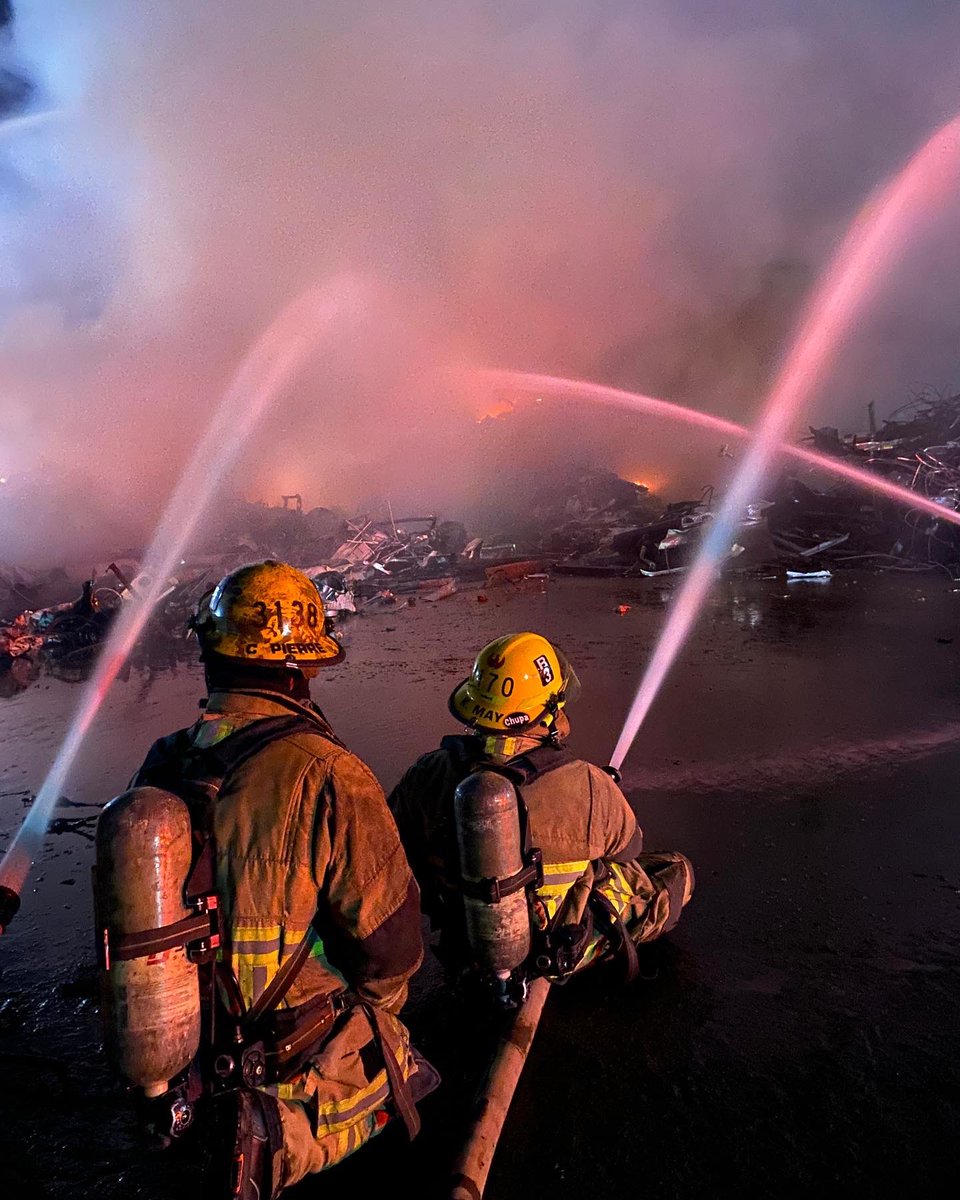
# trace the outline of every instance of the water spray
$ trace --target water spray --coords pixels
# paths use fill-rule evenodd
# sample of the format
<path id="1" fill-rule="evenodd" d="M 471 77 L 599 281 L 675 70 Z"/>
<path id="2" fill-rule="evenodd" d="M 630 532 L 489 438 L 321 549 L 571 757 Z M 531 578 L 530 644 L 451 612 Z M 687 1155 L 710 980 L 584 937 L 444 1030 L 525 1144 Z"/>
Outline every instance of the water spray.
<path id="1" fill-rule="evenodd" d="M 26 132 L 41 128 L 61 116 L 61 109 L 49 109 L 48 110 L 36 111 L 13 117 L 0 121 L 0 140 Z"/>
<path id="2" fill-rule="evenodd" d="M 0 864 L 0 933 L 9 925 L 19 906 L 19 899 L 33 860 L 38 856 L 48 826 L 72 764 L 114 680 L 138 640 L 222 480 L 235 461 L 251 433 L 285 385 L 304 364 L 334 320 L 358 311 L 363 296 L 356 279 L 340 276 L 299 296 L 282 310 L 243 359 L 163 513 L 143 563 L 144 586 L 126 599 L 55 759 L 27 815 Z"/>
<path id="3" fill-rule="evenodd" d="M 796 339 L 770 391 L 751 444 L 704 539 L 659 638 L 610 761 L 620 768 L 666 677 L 692 631 L 721 564 L 729 552 L 734 531 L 792 423 L 821 380 L 845 332 L 877 282 L 880 271 L 902 245 L 911 226 L 909 220 L 933 202 L 955 194 L 957 161 L 960 156 L 960 115 L 936 131 L 895 178 L 861 210 L 807 308 Z"/>
<path id="4" fill-rule="evenodd" d="M 495 388 L 509 388 L 565 398 L 587 399 L 614 407 L 622 407 L 661 418 L 690 425 L 738 439 L 749 439 L 753 433 L 747 427 L 724 418 L 672 402 L 591 382 L 539 374 L 501 370 L 485 370 L 478 373 L 479 380 Z M 906 487 L 837 458 L 784 441 L 776 447 L 776 453 L 790 456 L 809 465 L 833 474 L 855 485 L 881 494 L 892 500 L 954 524 L 960 525 L 960 513 Z"/>

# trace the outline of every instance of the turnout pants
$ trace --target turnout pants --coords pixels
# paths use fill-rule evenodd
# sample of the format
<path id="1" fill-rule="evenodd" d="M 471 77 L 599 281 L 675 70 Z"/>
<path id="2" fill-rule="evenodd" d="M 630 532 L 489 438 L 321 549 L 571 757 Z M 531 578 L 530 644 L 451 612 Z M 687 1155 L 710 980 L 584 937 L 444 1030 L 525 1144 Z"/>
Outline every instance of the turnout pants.
<path id="1" fill-rule="evenodd" d="M 282 1187 L 289 1187 L 307 1175 L 324 1170 L 350 1155 L 381 1131 L 392 1115 L 390 1089 L 381 1053 L 393 1051 L 401 1075 L 406 1081 L 416 1069 L 410 1050 L 408 1032 L 399 1020 L 388 1013 L 381 1014 L 392 1030 L 390 1048 L 378 1046 L 369 1019 L 362 1010 L 354 1009 L 342 1018 L 343 1024 L 294 1083 L 266 1089 L 278 1097 L 283 1133 Z"/>
<path id="2" fill-rule="evenodd" d="M 637 945 L 650 942 L 673 929 L 679 920 L 682 909 L 689 902 L 696 884 L 692 863 L 680 852 L 651 852 L 641 854 L 629 863 L 608 863 L 609 875 L 596 887 L 622 919 L 632 941 Z M 599 934 L 590 943 L 577 968 L 582 969 L 603 956 L 608 947 L 606 938 Z"/>

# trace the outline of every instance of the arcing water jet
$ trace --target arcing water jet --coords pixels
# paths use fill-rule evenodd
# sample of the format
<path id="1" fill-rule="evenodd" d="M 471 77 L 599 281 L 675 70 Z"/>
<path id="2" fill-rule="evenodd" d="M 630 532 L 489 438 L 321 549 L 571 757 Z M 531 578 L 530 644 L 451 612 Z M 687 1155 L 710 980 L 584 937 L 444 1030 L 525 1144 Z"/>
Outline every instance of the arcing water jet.
<path id="1" fill-rule="evenodd" d="M 483 370 L 478 377 L 495 388 L 512 388 L 533 393 L 585 399 L 612 406 L 623 407 L 669 420 L 688 424 L 743 440 L 752 436 L 748 428 L 732 421 L 675 403 L 590 382 L 546 375 L 500 370 Z M 840 477 L 854 484 L 882 494 L 890 499 L 960 526 L 960 513 L 908 488 L 836 458 L 783 441 L 775 451 Z"/>
<path id="2" fill-rule="evenodd" d="M 796 339 L 772 387 L 751 444 L 687 575 L 656 645 L 610 761 L 619 769 L 666 677 L 696 623 L 720 564 L 729 550 L 735 525 L 761 482 L 772 457 L 778 452 L 790 425 L 822 379 L 842 337 L 878 279 L 880 270 L 903 244 L 912 218 L 943 195 L 955 193 L 957 164 L 960 157 L 960 115 L 936 131 L 897 176 L 861 210 L 827 272 L 823 282 L 808 305 Z"/>
<path id="3" fill-rule="evenodd" d="M 121 667 L 135 645 L 217 489 L 251 433 L 285 385 L 303 365 L 333 321 L 358 309 L 362 296 L 356 279 L 341 277 L 305 292 L 282 310 L 251 349 L 236 372 L 206 432 L 195 451 L 160 520 L 142 567 L 148 585 L 124 604 L 62 744 L 30 810 L 0 864 L 0 932 L 16 911 L 13 897 L 17 897 L 40 850 L 47 827 L 75 757 Z"/>

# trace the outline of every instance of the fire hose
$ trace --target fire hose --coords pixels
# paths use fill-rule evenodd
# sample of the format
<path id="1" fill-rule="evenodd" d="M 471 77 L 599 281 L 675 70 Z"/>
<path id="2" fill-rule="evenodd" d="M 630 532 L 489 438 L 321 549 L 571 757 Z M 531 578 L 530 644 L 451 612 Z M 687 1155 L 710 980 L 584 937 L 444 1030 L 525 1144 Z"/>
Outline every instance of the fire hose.
<path id="1" fill-rule="evenodd" d="M 449 1200 L 481 1200 L 497 1145 L 523 1068 L 528 1057 L 551 986 L 549 979 L 537 977 L 530 983 L 525 1000 L 517 1011 L 508 1031 L 500 1038 L 487 1073 L 476 1097 L 474 1114 L 465 1144 L 454 1165 Z M 574 924 L 582 920 L 593 882 L 593 872 L 589 871 L 569 889 L 563 906 L 562 921 Z"/>

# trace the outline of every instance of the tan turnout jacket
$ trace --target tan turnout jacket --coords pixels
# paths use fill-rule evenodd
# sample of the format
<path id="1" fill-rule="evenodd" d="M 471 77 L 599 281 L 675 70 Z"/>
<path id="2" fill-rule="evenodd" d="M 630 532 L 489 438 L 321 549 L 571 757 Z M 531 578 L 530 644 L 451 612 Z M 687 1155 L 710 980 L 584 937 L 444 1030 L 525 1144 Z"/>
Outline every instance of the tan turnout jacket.
<path id="1" fill-rule="evenodd" d="M 388 1014 L 396 1014 L 406 999 L 408 982 L 422 960 L 418 892 L 380 786 L 368 768 L 338 742 L 317 708 L 253 691 L 213 692 L 199 721 L 155 746 L 166 754 L 180 745 L 211 746 L 249 722 L 299 712 L 310 716 L 317 731 L 289 735 L 265 747 L 241 765 L 226 780 L 214 807 L 217 888 L 222 908 L 222 959 L 232 965 L 246 1004 L 255 1001 L 309 929 L 313 950 L 283 1003 L 293 1007 L 345 985 Z M 336 1161 L 370 1135 L 372 1115 L 387 1097 L 386 1074 L 367 1049 L 373 1038 L 369 1019 L 356 1008 L 345 1014 L 317 1060 L 300 1076 L 274 1090 L 283 1098 L 305 1101 L 316 1139 L 327 1139 L 329 1161 Z M 404 1075 L 410 1074 L 409 1038 L 400 1021 L 388 1016 L 401 1050 L 397 1057 Z M 306 1169 L 316 1169 L 314 1151 Z"/>

